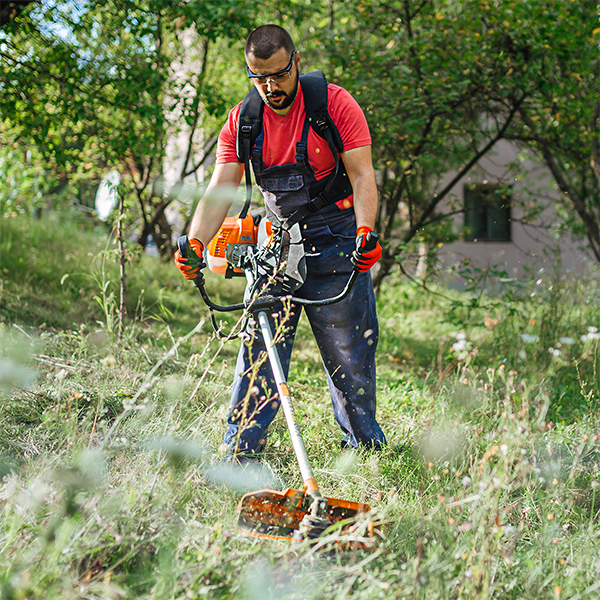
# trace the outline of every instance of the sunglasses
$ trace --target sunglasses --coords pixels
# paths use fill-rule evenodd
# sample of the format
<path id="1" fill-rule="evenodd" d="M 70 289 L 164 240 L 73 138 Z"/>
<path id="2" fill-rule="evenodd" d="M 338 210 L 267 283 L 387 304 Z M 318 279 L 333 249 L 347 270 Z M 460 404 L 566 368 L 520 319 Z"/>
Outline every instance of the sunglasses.
<path id="1" fill-rule="evenodd" d="M 246 68 L 247 76 L 251 79 L 255 80 L 261 85 L 263 85 L 270 81 L 273 83 L 280 83 L 284 81 L 291 76 L 291 71 L 296 53 L 296 51 L 293 51 L 291 56 L 290 61 L 287 67 L 281 70 L 271 74 L 267 75 L 258 75 L 254 74 L 250 71 L 248 66 L 246 64 Z"/>

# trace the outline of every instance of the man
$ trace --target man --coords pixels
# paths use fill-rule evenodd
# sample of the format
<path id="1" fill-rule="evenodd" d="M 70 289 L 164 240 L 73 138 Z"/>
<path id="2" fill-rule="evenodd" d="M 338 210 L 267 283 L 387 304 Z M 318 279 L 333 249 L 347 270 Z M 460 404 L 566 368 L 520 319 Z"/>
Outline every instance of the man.
<path id="1" fill-rule="evenodd" d="M 331 298 L 342 290 L 356 262 L 361 272 L 349 296 L 337 304 L 318 308 L 306 306 L 305 310 L 323 359 L 336 420 L 344 434 L 340 446 L 380 448 L 386 444 L 385 436 L 376 420 L 376 395 L 375 354 L 378 332 L 374 294 L 369 269 L 381 257 L 381 246 L 368 252 L 363 248 L 367 234 L 374 228 L 378 205 L 378 198 L 371 156 L 371 139 L 364 114 L 350 94 L 338 86 L 328 85 L 327 107 L 344 145 L 340 161 L 352 186 L 353 194 L 304 217 L 300 223 L 307 270 L 305 282 L 293 295 L 309 299 Z M 262 120 L 262 133 L 256 141 L 252 162 L 256 181 L 264 197 L 268 216 L 277 223 L 284 223 L 291 214 L 315 197 L 315 193 L 335 170 L 336 160 L 327 142 L 308 126 L 299 72 L 300 55 L 287 31 L 276 25 L 263 25 L 249 35 L 245 48 L 247 73 L 265 104 Z M 224 443 L 228 446 L 231 456 L 241 461 L 257 457 L 264 447 L 268 427 L 280 406 L 269 363 L 265 361 L 255 369 L 265 345 L 254 325 L 249 327 L 239 352 Z M 211 200 L 240 184 L 244 168 L 235 151 L 241 102 L 231 112 L 220 134 L 215 169 L 205 195 L 195 211 L 189 231 L 190 244 L 199 257 L 223 222 L 232 203 Z M 293 306 L 286 318 L 284 339 L 276 345 L 287 377 L 294 336 L 301 309 Z M 199 270 L 177 254 L 176 262 L 186 278 L 193 279 Z"/>

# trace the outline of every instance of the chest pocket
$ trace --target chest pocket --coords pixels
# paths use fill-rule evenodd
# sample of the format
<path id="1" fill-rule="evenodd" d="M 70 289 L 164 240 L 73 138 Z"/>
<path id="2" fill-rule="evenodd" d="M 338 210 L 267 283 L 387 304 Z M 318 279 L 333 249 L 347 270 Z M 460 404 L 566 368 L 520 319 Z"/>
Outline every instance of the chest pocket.
<path id="1" fill-rule="evenodd" d="M 268 191 L 275 193 L 280 192 L 298 191 L 304 187 L 304 177 L 300 174 L 282 174 L 278 176 L 271 176 L 263 177 L 261 181 L 261 186 Z"/>
<path id="2" fill-rule="evenodd" d="M 305 176 L 294 164 L 289 166 L 275 167 L 267 170 L 260 178 L 258 185 L 264 197 L 267 208 L 276 216 L 286 218 L 293 213 L 299 208 L 310 201 L 309 192 Z"/>

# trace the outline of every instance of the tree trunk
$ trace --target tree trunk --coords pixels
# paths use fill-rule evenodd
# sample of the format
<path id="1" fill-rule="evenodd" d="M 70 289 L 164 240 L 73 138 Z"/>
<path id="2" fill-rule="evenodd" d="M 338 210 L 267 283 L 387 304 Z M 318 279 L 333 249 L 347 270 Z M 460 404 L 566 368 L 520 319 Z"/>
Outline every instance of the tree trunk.
<path id="1" fill-rule="evenodd" d="M 596 135 L 592 142 L 592 151 L 591 166 L 599 186 L 600 186 L 600 138 Z M 599 100 L 595 107 L 594 122 L 591 129 L 596 132 L 600 131 L 600 102 Z"/>
<path id="2" fill-rule="evenodd" d="M 117 232 L 120 273 L 120 302 L 119 307 L 118 340 L 120 342 L 123 333 L 124 323 L 126 316 L 126 259 L 123 235 L 124 205 L 123 194 L 119 194 L 119 208 Z"/>

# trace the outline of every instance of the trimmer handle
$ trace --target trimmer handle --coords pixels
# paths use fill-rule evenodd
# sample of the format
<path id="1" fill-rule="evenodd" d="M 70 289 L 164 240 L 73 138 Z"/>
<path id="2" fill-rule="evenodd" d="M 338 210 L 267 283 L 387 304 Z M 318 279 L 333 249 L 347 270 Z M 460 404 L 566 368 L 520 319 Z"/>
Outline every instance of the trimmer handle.
<path id="1" fill-rule="evenodd" d="M 232 305 L 222 306 L 212 302 L 208 296 L 204 286 L 205 280 L 202 271 L 201 270 L 193 281 L 193 282 L 198 289 L 203 299 L 209 308 L 222 312 L 227 312 L 245 309 L 245 304 L 241 303 Z M 187 235 L 183 235 L 178 238 L 177 242 L 177 246 L 183 258 L 188 258 L 190 252 L 196 255 L 193 249 L 190 245 Z"/>
<path id="2" fill-rule="evenodd" d="M 379 240 L 379 234 L 371 231 L 366 234 L 365 242 L 363 247 L 365 251 L 369 252 L 375 249 Z"/>
<path id="3" fill-rule="evenodd" d="M 337 296 L 331 298 L 319 300 L 309 300 L 292 296 L 273 297 L 269 295 L 263 296 L 253 300 L 249 306 L 255 311 L 262 309 L 271 308 L 276 302 L 286 298 L 299 305 L 322 306 L 333 304 L 338 302 L 345 298 L 350 292 L 359 274 L 358 266 L 355 266 L 345 287 Z M 210 300 L 204 287 L 204 278 L 201 271 L 194 282 L 206 304 L 210 308 L 220 312 L 228 312 L 248 308 L 246 303 L 224 306 L 218 305 Z M 368 232 L 365 239 L 364 248 L 367 252 L 376 248 L 380 236 L 374 232 Z M 187 236 L 178 237 L 177 245 L 182 257 L 187 258 L 190 251 L 194 251 L 190 247 Z"/>
<path id="4" fill-rule="evenodd" d="M 193 281 L 198 288 L 204 284 L 204 277 L 201 270 L 207 265 L 204 263 L 203 256 L 198 256 L 194 248 L 190 243 L 187 235 L 183 235 L 178 238 L 177 243 L 178 249 L 181 255 L 181 257 L 186 259 L 192 256 L 198 261 L 199 267 L 198 273 Z"/>
<path id="5" fill-rule="evenodd" d="M 187 258 L 190 247 L 187 235 L 184 235 L 179 237 L 177 241 L 177 245 L 181 255 L 183 258 Z"/>

